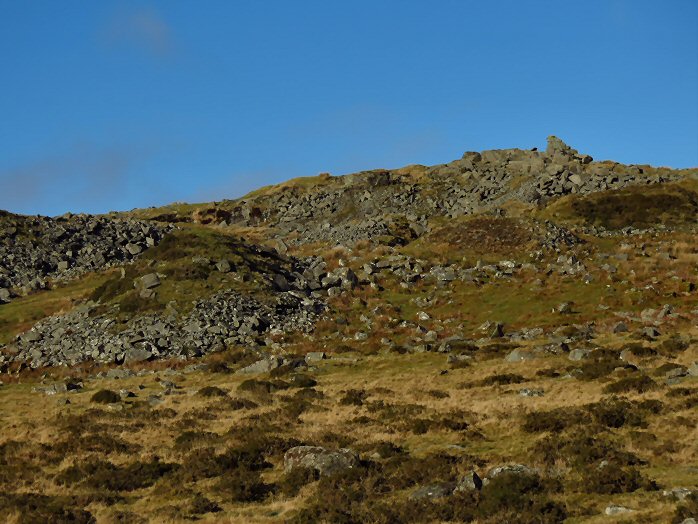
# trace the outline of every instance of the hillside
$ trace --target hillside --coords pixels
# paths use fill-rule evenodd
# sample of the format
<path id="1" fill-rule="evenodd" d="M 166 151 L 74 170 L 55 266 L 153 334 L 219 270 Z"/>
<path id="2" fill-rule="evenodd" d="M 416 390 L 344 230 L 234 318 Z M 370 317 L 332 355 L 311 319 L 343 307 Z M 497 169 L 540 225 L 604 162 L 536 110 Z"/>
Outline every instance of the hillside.
<path id="1" fill-rule="evenodd" d="M 95 216 L 28 217 L 0 211 L 0 510 L 8 522 L 512 522 L 694 522 L 698 509 L 698 168 L 682 170 L 595 160 L 550 136 L 545 151 L 516 149 L 470 152 L 446 164 L 302 178 L 257 190 L 239 199 L 199 204 L 180 204 Z"/>

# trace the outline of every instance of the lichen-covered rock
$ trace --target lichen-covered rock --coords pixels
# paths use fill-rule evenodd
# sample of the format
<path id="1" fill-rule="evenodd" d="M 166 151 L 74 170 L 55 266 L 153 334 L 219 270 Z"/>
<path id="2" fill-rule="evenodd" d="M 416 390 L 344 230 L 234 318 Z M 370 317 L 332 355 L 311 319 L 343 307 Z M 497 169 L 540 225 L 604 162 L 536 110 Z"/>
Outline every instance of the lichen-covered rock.
<path id="1" fill-rule="evenodd" d="M 358 467 L 360 463 L 358 455 L 355 451 L 345 448 L 334 450 L 328 450 L 322 447 L 310 446 L 300 446 L 289 449 L 284 456 L 284 467 L 287 472 L 299 467 L 313 469 L 323 476 L 331 476 Z"/>

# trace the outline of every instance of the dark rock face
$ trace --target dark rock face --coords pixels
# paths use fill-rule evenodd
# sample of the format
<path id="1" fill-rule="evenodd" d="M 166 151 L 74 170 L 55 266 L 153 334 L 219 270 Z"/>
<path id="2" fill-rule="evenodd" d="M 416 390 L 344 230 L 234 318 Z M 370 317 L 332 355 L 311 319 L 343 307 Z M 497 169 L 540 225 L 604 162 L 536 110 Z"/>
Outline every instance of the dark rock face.
<path id="1" fill-rule="evenodd" d="M 0 302 L 8 302 L 13 295 L 24 295 L 32 291 L 46 288 L 50 279 L 70 279 L 87 272 L 129 262 L 149 247 L 156 246 L 173 227 L 145 221 L 78 215 L 54 218 L 44 217 L 30 217 L 6 215 L 0 223 Z"/>

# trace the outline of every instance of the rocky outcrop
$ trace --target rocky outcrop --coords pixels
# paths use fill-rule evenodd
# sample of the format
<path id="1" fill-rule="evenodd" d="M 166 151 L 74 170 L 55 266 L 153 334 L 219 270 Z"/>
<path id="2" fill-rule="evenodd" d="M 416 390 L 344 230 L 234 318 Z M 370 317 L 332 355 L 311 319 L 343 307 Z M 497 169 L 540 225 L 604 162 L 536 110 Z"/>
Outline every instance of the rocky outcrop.
<path id="1" fill-rule="evenodd" d="M 295 260 L 295 272 L 285 274 L 267 275 L 275 289 L 273 300 L 263 302 L 250 295 L 243 295 L 231 289 L 221 291 L 208 298 L 196 301 L 188 315 L 178 315 L 172 310 L 159 314 L 138 315 L 128 320 L 125 326 L 108 314 L 95 314 L 97 304 L 89 303 L 78 307 L 68 313 L 47 318 L 39 322 L 29 331 L 17 337 L 13 344 L 0 348 L 0 365 L 15 362 L 24 362 L 35 368 L 47 366 L 73 365 L 89 360 L 105 363 L 130 363 L 163 358 L 185 358 L 203 355 L 235 345 L 258 347 L 266 344 L 265 333 L 309 332 L 325 308 L 324 296 L 337 294 L 356 285 L 356 277 L 350 269 L 343 267 L 329 273 L 322 258 L 309 258 L 303 261 Z M 145 286 L 157 285 L 155 273 L 141 278 L 146 280 Z"/>
<path id="2" fill-rule="evenodd" d="M 99 270 L 115 265 L 126 263 L 136 258 L 145 250 L 158 244 L 173 226 L 138 220 L 117 219 L 87 215 L 69 215 L 55 218 L 21 216 L 6 214 L 0 217 L 0 303 L 7 302 L 15 295 L 25 295 L 32 291 L 47 288 L 51 280 L 60 280 L 73 278 L 86 272 Z"/>
<path id="3" fill-rule="evenodd" d="M 661 183 L 682 178 L 681 172 L 665 168 L 617 164 L 613 162 L 594 162 L 589 155 L 580 154 L 557 137 L 549 137 L 547 151 L 513 149 L 467 152 L 459 159 L 449 163 L 433 166 L 411 166 L 395 170 L 374 170 L 338 177 L 324 177 L 322 183 L 312 187 L 288 185 L 277 191 L 263 192 L 223 205 L 233 207 L 230 213 L 222 214 L 208 208 L 197 215 L 226 217 L 220 222 L 226 224 L 274 226 L 277 236 L 286 242 L 303 243 L 320 241 L 345 244 L 364 239 L 391 235 L 417 237 L 428 231 L 428 218 L 440 216 L 455 217 L 496 209 L 507 201 L 516 200 L 526 203 L 542 203 L 553 198 L 569 194 L 584 194 L 636 185 Z"/>

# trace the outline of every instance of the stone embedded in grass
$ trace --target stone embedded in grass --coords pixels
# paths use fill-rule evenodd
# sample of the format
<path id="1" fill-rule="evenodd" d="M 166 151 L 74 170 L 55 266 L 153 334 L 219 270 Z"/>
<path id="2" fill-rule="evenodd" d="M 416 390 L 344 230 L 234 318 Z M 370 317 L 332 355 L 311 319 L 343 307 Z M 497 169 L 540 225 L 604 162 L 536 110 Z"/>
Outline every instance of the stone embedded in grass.
<path id="1" fill-rule="evenodd" d="M 113 368 L 108 370 L 105 374 L 106 378 L 111 379 L 122 379 L 131 377 L 136 375 L 136 373 L 129 369 Z"/>
<path id="2" fill-rule="evenodd" d="M 153 288 L 158 287 L 161 283 L 160 279 L 157 273 L 149 273 L 140 278 L 141 286 L 145 289 L 149 289 Z"/>
<path id="3" fill-rule="evenodd" d="M 460 478 L 453 493 L 478 491 L 482 489 L 483 481 L 475 471 L 471 471 L 464 476 Z"/>
<path id="4" fill-rule="evenodd" d="M 642 335 L 650 339 L 654 339 L 660 336 L 662 334 L 661 333 L 657 328 L 653 327 L 647 327 L 642 330 Z"/>
<path id="5" fill-rule="evenodd" d="M 663 490 L 663 496 L 677 500 L 681 501 L 692 495 L 693 491 L 687 488 L 680 487 L 676 487 L 669 490 Z"/>
<path id="6" fill-rule="evenodd" d="M 270 356 L 270 357 L 262 359 L 241 369 L 236 373 L 241 374 L 250 374 L 265 373 L 277 368 L 284 363 L 284 358 L 275 356 Z"/>
<path id="7" fill-rule="evenodd" d="M 610 504 L 612 505 L 607 506 L 604 511 L 605 515 L 609 516 L 613 516 L 630 513 L 635 510 L 626 507 L 614 504 Z"/>
<path id="8" fill-rule="evenodd" d="M 313 362 L 317 362 L 323 360 L 327 358 L 327 356 L 325 352 L 310 352 L 305 355 L 305 361 L 308 363 Z"/>
<path id="9" fill-rule="evenodd" d="M 486 484 L 493 479 L 501 475 L 517 475 L 535 477 L 539 476 L 538 471 L 524 464 L 507 464 L 505 465 L 497 466 L 490 469 L 487 473 L 482 484 Z"/>
<path id="10" fill-rule="evenodd" d="M 454 355 L 452 354 L 447 356 L 447 361 L 445 362 L 453 368 L 461 368 L 469 366 L 470 362 L 472 361 L 472 357 L 468 355 Z"/>
<path id="11" fill-rule="evenodd" d="M 554 310 L 554 312 L 556 312 L 560 314 L 569 314 L 573 313 L 573 303 L 571 302 L 561 302 Z"/>
<path id="12" fill-rule="evenodd" d="M 625 333 L 629 331 L 629 330 L 626 323 L 624 322 L 618 322 L 613 328 L 613 333 L 617 334 L 621 333 Z"/>
<path id="13" fill-rule="evenodd" d="M 580 361 L 589 358 L 593 351 L 594 350 L 583 348 L 578 348 L 569 352 L 568 359 L 572 361 Z"/>
<path id="14" fill-rule="evenodd" d="M 346 448 L 342 448 L 335 451 L 328 450 L 324 448 L 315 446 L 299 446 L 289 449 L 284 456 L 284 468 L 287 473 L 298 467 L 305 468 L 311 468 L 319 472 L 321 476 L 330 476 L 350 470 L 360 465 L 358 454 L 353 450 Z"/>
<path id="15" fill-rule="evenodd" d="M 504 326 L 501 322 L 497 322 L 494 326 L 490 332 L 490 338 L 502 338 L 504 335 Z"/>
<path id="16" fill-rule="evenodd" d="M 0 287 L 0 304 L 7 303 L 9 303 L 12 297 L 12 295 L 9 289 L 4 288 Z"/>
<path id="17" fill-rule="evenodd" d="M 227 273 L 231 271 L 232 267 L 229 261 L 224 259 L 216 263 L 216 268 L 219 272 L 223 273 Z"/>
<path id="18" fill-rule="evenodd" d="M 522 349 L 515 349 L 508 354 L 505 358 L 506 361 L 511 363 L 518 362 L 533 360 L 539 357 L 541 355 L 533 351 L 526 350 Z"/>
<path id="19" fill-rule="evenodd" d="M 541 389 L 534 389 L 524 388 L 520 390 L 519 391 L 519 395 L 525 397 L 540 397 L 544 396 L 544 391 Z"/>
<path id="20" fill-rule="evenodd" d="M 435 499 L 447 497 L 452 495 L 457 486 L 455 482 L 443 482 L 441 483 L 437 483 L 424 486 L 418 488 L 410 494 L 409 498 L 412 500 L 416 500 Z"/>

